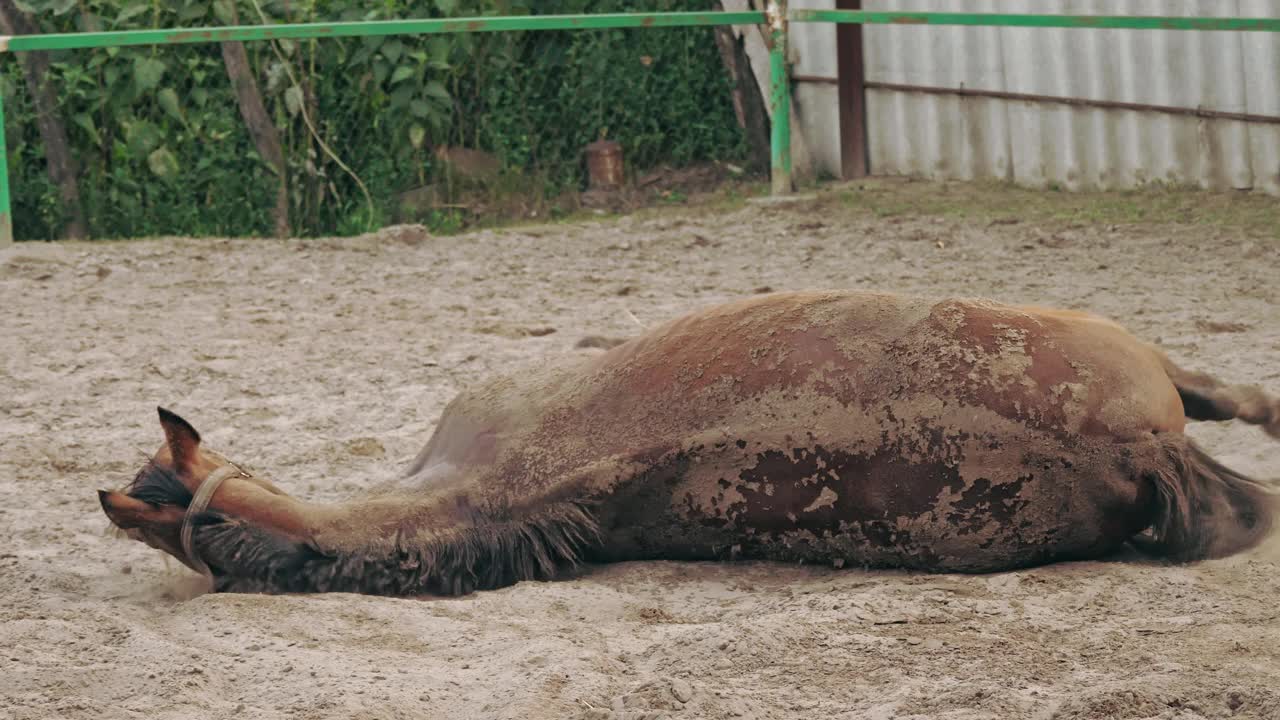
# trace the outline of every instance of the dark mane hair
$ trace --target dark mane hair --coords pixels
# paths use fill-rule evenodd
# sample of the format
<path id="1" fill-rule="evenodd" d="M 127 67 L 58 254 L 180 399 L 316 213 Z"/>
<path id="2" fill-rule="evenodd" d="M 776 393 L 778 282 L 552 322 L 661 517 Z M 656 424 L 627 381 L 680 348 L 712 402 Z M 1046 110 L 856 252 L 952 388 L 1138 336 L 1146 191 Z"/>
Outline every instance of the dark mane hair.
<path id="1" fill-rule="evenodd" d="M 155 505 L 172 505 L 182 507 L 189 505 L 193 497 L 174 472 L 159 465 L 149 459 L 126 488 L 125 493 L 131 497 Z"/>
<path id="2" fill-rule="evenodd" d="M 445 531 L 424 541 L 398 537 L 392 548 L 332 555 L 312 546 L 216 513 L 207 513 L 197 519 L 197 548 L 216 576 L 216 590 L 224 592 L 350 592 L 379 595 L 464 595 L 474 591 L 507 586 L 523 580 L 550 580 L 580 563 L 586 550 L 602 541 L 598 522 L 583 504 L 560 503 L 519 521 L 489 522 Z"/>

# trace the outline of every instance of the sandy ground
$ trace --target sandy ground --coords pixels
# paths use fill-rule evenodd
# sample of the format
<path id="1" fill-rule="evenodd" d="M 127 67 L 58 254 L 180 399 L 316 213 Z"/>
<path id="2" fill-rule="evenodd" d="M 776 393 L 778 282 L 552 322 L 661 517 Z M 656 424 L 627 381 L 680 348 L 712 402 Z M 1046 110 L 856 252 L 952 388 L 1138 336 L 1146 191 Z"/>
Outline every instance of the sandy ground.
<path id="1" fill-rule="evenodd" d="M 935 576 L 771 565 L 633 564 L 594 568 L 577 580 L 514 587 L 453 600 L 385 599 L 345 595 L 277 597 L 202 595 L 199 578 L 145 546 L 109 536 L 94 490 L 122 485 L 161 441 L 154 408 L 162 403 L 191 419 L 211 444 L 304 497 L 337 500 L 400 470 L 424 443 L 444 404 L 464 385 L 549 353 L 572 354 L 583 336 L 624 336 L 700 305 L 769 288 L 851 287 L 984 296 L 1097 310 L 1162 343 L 1184 364 L 1280 391 L 1280 248 L 1274 240 L 1214 226 L 992 224 L 931 217 L 878 217 L 838 202 L 672 210 L 608 220 L 435 238 L 410 229 L 345 241 L 170 240 L 21 246 L 0 252 L 0 632 L 0 718 L 794 718 L 1280 718 L 1280 542 L 1232 559 L 1179 568 L 1134 561 L 1068 564 L 992 576 Z M 1219 459 L 1250 474 L 1280 478 L 1280 446 L 1253 428 L 1231 423 L 1192 431 Z"/>

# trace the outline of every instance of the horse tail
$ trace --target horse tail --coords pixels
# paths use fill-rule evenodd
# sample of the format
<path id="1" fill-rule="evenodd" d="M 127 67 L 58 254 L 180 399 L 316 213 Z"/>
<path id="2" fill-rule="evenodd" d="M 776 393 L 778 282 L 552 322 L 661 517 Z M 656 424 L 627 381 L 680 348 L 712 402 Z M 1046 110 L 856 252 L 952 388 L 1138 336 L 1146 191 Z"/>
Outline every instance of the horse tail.
<path id="1" fill-rule="evenodd" d="M 1228 385 L 1207 374 L 1185 370 L 1174 364 L 1164 353 L 1156 350 L 1168 376 L 1175 386 L 1182 400 L 1185 415 L 1188 419 L 1200 421 L 1225 421 L 1236 419 L 1259 426 L 1272 437 L 1280 440 L 1280 399 L 1255 386 Z"/>
<path id="2" fill-rule="evenodd" d="M 1134 545 L 1145 554 L 1180 562 L 1226 557 L 1255 547 L 1269 535 L 1280 512 L 1280 491 L 1275 484 L 1254 480 L 1226 467 L 1206 454 L 1188 436 L 1171 434 L 1160 437 L 1153 451 L 1133 468 L 1135 476 L 1150 483 L 1154 490 L 1155 508 L 1149 534 L 1134 538 Z"/>

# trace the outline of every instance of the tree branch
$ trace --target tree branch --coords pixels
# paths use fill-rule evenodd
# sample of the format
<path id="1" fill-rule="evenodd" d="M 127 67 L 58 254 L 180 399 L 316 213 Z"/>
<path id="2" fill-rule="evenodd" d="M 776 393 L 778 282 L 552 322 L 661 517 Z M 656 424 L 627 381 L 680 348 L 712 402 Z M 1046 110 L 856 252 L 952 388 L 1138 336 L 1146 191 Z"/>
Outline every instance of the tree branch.
<path id="1" fill-rule="evenodd" d="M 45 52 L 25 52 L 18 55 L 35 109 L 38 129 L 45 149 L 49 179 L 57 187 L 65 221 L 61 236 L 68 239 L 84 239 L 89 235 L 78 188 L 78 168 L 71 153 L 65 122 L 58 111 L 58 97 L 51 80 L 49 55 Z M 38 34 L 37 25 L 10 0 L 0 0 L 0 28 L 8 35 L 25 35 Z"/>

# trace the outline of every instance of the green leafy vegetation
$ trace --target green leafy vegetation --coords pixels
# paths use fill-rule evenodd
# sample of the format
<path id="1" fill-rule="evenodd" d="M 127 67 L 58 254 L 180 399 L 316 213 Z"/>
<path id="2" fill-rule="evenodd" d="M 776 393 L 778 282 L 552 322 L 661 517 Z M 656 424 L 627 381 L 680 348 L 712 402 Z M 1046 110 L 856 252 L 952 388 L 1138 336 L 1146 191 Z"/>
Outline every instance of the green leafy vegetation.
<path id="1" fill-rule="evenodd" d="M 249 60 L 286 157 L 290 224 L 297 235 L 361 233 L 395 218 L 400 194 L 429 185 L 441 187 L 441 201 L 417 218 L 442 231 L 458 230 L 467 218 L 449 205 L 453 189 L 436 154 L 441 147 L 477 148 L 498 158 L 504 191 L 548 197 L 584 186 L 583 146 L 605 135 L 622 143 L 629 167 L 640 170 L 662 163 L 681 165 L 713 159 L 735 160 L 745 155 L 744 139 L 733 112 L 730 84 L 709 28 L 329 39 L 247 44 Z M 82 206 L 93 237 L 121 237 L 163 234 L 244 236 L 270 233 L 278 179 L 272 166 L 260 157 L 244 122 L 218 44 L 69 51 L 53 54 L 51 75 L 79 171 Z M 341 21 L 419 17 L 711 9 L 711 0 L 652 0 L 641 7 L 621 0 L 387 0 L 367 4 L 342 0 L 124 0 L 18 0 L 44 33 L 258 23 Z M 0 92 L 4 93 L 15 233 L 19 239 L 56 238 L 64 218 L 56 189 L 49 183 L 34 108 L 18 63 L 8 62 L 0 76 Z M 374 203 L 371 209 L 354 178 L 333 159 L 325 145 L 361 179 Z"/>

